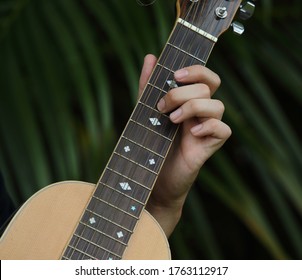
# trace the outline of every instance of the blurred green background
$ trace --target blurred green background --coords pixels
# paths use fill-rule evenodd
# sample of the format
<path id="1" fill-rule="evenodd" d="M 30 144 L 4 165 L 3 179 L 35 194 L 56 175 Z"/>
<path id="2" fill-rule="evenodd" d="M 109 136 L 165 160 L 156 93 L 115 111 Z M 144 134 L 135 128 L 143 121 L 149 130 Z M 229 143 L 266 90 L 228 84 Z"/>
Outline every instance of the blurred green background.
<path id="1" fill-rule="evenodd" d="M 0 0 L 0 167 L 8 189 L 17 207 L 42 187 L 61 180 L 97 181 L 132 110 L 136 99 L 140 71 L 144 55 L 148 53 L 159 55 L 173 26 L 175 18 L 175 1 L 157 0 L 154 5 L 143 7 L 137 4 L 136 0 Z M 226 110 L 224 120 L 232 127 L 233 135 L 224 147 L 210 159 L 202 170 L 185 206 L 183 217 L 170 241 L 174 259 L 302 259 L 302 168 L 301 125 L 302 81 L 301 77 L 302 55 L 302 1 L 258 0 L 255 16 L 245 23 L 246 31 L 240 38 L 229 31 L 220 37 L 207 66 L 219 73 L 223 84 L 215 96 L 225 102 Z"/>

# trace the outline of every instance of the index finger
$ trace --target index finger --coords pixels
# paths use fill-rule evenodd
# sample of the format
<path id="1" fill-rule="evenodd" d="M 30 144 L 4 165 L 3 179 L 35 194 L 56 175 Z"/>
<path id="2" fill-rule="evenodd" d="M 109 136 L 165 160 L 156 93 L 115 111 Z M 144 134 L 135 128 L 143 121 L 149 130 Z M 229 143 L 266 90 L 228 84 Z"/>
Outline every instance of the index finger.
<path id="1" fill-rule="evenodd" d="M 208 68 L 200 65 L 194 65 L 192 66 L 186 67 L 176 71 L 174 75 L 175 80 L 184 84 L 188 84 L 201 83 L 205 84 L 210 88 L 211 94 L 212 96 L 216 90 L 217 90 L 221 83 L 220 77 L 214 72 Z"/>

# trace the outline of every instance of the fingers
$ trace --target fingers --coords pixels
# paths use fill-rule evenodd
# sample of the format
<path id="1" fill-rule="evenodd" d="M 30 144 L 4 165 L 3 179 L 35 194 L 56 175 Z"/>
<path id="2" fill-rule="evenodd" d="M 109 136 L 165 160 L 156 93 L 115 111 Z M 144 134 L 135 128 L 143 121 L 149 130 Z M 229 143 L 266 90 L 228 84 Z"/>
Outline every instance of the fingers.
<path id="1" fill-rule="evenodd" d="M 191 99 L 186 102 L 180 107 L 169 115 L 172 122 L 176 123 L 180 123 L 188 119 L 195 117 L 204 119 L 205 118 L 214 118 L 220 120 L 221 120 L 225 109 L 224 105 L 220 100 L 210 99 Z"/>
<path id="2" fill-rule="evenodd" d="M 173 112 L 170 115 L 171 121 L 175 123 L 181 123 L 191 118 L 197 118 L 202 121 L 191 129 L 191 133 L 195 136 L 201 137 L 206 136 L 211 136 L 220 139 L 226 139 L 231 135 L 231 131 L 229 127 L 221 121 L 225 109 L 222 102 L 211 98 L 220 85 L 221 81 L 218 75 L 206 67 L 199 65 L 194 65 L 176 71 L 174 75 L 176 81 L 182 84 L 182 86 L 171 90 L 158 102 L 157 109 L 163 113 Z M 139 96 L 143 91 L 145 86 L 157 62 L 157 58 L 153 55 L 150 54 L 145 57 L 139 83 Z"/>
<path id="3" fill-rule="evenodd" d="M 216 73 L 205 67 L 200 65 L 192 65 L 194 66 L 187 67 L 179 70 L 175 72 L 174 76 L 177 82 L 182 82 L 180 83 L 187 84 L 199 83 L 206 84 L 209 88 L 212 96 L 214 93 L 220 85 L 221 81 L 219 77 Z"/>
<path id="4" fill-rule="evenodd" d="M 176 71 L 174 75 L 176 81 L 183 84 L 181 87 L 175 88 L 171 90 L 159 101 L 157 106 L 158 110 L 164 113 L 170 112 L 183 104 L 189 100 L 198 99 L 210 99 L 220 85 L 221 81 L 218 75 L 209 69 L 200 65 L 195 65 Z"/>
<path id="5" fill-rule="evenodd" d="M 193 84 L 188 86 L 184 86 L 177 88 L 173 89 L 166 94 L 162 99 L 160 99 L 157 105 L 158 110 L 162 112 L 162 113 L 166 113 L 170 112 L 181 105 L 190 100 L 197 99 L 207 99 L 211 98 L 211 94 L 210 89 L 206 84 L 199 83 L 197 84 Z"/>
<path id="6" fill-rule="evenodd" d="M 219 141 L 221 145 L 231 136 L 232 132 L 229 126 L 223 122 L 217 119 L 211 118 L 213 119 L 208 119 L 197 125 L 191 128 L 191 132 L 194 136 L 199 137 L 203 137 L 210 136 L 215 139 L 224 140 L 223 142 Z"/>
<path id="7" fill-rule="evenodd" d="M 139 96 L 141 95 L 144 89 L 151 74 L 156 64 L 157 60 L 157 59 L 154 55 L 150 54 L 149 54 L 145 56 L 144 63 L 142 69 L 140 78 L 139 83 Z"/>

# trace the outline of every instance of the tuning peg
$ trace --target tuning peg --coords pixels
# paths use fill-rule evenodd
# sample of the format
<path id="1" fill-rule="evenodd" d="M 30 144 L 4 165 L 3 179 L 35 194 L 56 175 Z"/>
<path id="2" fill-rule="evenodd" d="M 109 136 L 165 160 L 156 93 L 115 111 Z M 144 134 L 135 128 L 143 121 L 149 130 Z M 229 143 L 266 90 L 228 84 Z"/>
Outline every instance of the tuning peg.
<path id="1" fill-rule="evenodd" d="M 250 1 L 245 1 L 240 7 L 239 13 L 239 17 L 244 20 L 251 18 L 254 13 L 255 9 L 255 4 Z"/>
<path id="2" fill-rule="evenodd" d="M 244 33 L 245 29 L 243 25 L 244 24 L 239 23 L 241 22 L 234 21 L 231 25 L 233 29 L 233 32 L 238 35 L 242 35 Z"/>

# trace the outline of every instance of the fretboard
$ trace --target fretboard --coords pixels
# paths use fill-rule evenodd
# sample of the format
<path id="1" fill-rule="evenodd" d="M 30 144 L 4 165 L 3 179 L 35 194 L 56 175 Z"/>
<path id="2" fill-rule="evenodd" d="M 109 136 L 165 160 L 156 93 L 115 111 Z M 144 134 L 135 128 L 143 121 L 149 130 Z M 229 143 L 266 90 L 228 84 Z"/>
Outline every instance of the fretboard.
<path id="1" fill-rule="evenodd" d="M 97 185 L 94 193 L 63 255 L 62 259 L 121 259 L 125 249 L 149 197 L 178 130 L 178 125 L 173 124 L 167 115 L 160 113 L 156 108 L 158 101 L 173 87 L 178 86 L 174 80 L 174 72 L 181 68 L 197 64 L 205 65 L 215 42 L 179 21 L 175 27 L 160 57 L 152 75 L 124 130 L 110 159 Z"/>

